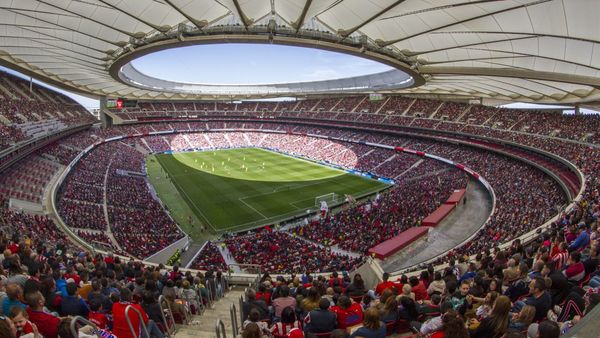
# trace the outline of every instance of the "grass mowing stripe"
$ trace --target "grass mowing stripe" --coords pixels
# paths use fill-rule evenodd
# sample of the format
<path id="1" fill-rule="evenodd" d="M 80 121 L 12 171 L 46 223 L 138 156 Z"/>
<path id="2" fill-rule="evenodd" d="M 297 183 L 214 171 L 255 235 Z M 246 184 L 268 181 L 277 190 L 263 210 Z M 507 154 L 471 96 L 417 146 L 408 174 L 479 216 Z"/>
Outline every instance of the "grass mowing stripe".
<path id="1" fill-rule="evenodd" d="M 387 184 L 346 173 L 341 170 L 328 167 L 308 161 L 257 148 L 241 148 L 224 150 L 156 155 L 158 162 L 169 174 L 181 198 L 197 216 L 218 232 L 257 226 L 270 223 L 302 213 L 307 209 L 315 210 L 314 197 L 334 192 L 339 195 L 349 194 L 359 196 L 386 188 Z"/>

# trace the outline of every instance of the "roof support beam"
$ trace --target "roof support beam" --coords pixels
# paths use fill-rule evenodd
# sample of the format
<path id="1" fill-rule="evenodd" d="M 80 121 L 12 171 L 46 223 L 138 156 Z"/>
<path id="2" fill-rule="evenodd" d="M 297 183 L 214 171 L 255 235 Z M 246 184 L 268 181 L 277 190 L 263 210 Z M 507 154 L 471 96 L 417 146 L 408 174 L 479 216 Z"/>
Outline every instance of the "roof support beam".
<path id="1" fill-rule="evenodd" d="M 201 30 L 208 24 L 206 21 L 204 22 L 198 20 L 192 17 L 186 13 L 177 6 L 170 0 L 162 0 L 174 9 L 183 16 L 190 22 L 198 29 Z"/>
<path id="2" fill-rule="evenodd" d="M 104 0 L 96 0 L 112 8 L 117 11 L 118 11 L 135 20 L 142 23 L 147 26 L 164 33 L 167 30 L 165 30 L 161 27 L 155 25 L 145 20 L 144 20 L 137 16 L 133 15 L 129 12 L 125 11 L 118 7 L 109 3 Z"/>
<path id="3" fill-rule="evenodd" d="M 424 65 L 419 69 L 421 74 L 440 75 L 463 75 L 486 76 L 526 79 L 543 80 L 561 83 L 569 83 L 581 85 L 585 85 L 600 89 L 600 78 L 570 74 L 546 72 L 527 70 L 500 68 L 468 67 L 453 67 L 431 66 Z"/>
<path id="4" fill-rule="evenodd" d="M 536 38 L 536 36 L 525 36 L 527 37 L 509 38 L 496 40 L 476 42 L 472 43 L 441 48 L 428 50 L 424 51 L 416 51 L 412 52 L 408 51 L 402 52 L 407 56 L 415 56 L 433 53 L 443 51 L 455 49 L 475 46 L 489 44 L 514 41 L 520 40 Z M 500 32 L 497 34 L 501 34 Z"/>
<path id="5" fill-rule="evenodd" d="M 366 20 L 354 27 L 347 30 L 345 30 L 341 32 L 341 36 L 345 38 L 380 16 L 404 2 L 405 0 L 398 0 L 393 3 L 370 17 Z"/>
<path id="6" fill-rule="evenodd" d="M 245 29 L 247 30 L 249 25 L 251 25 L 252 22 L 246 16 L 241 7 L 238 0 L 233 0 L 233 3 L 238 15 L 242 21 L 243 24 Z"/>
<path id="7" fill-rule="evenodd" d="M 118 32 L 125 35 L 132 37 L 134 36 L 132 33 L 122 30 L 111 25 L 109 25 L 101 21 L 88 17 L 84 16 L 80 14 L 67 9 L 47 2 L 43 0 L 36 0 L 39 2 L 46 5 L 76 16 L 89 21 L 93 22 L 97 24 Z M 55 14 L 58 15 L 60 14 Z"/>
<path id="8" fill-rule="evenodd" d="M 292 23 L 292 27 L 294 27 L 296 31 L 297 34 L 298 32 L 304 23 L 305 18 L 308 11 L 312 3 L 312 0 L 306 0 L 302 11 L 298 19 Z"/>
<path id="9" fill-rule="evenodd" d="M 34 20 L 38 20 L 40 21 L 54 26 L 63 28 L 74 33 L 77 33 L 103 42 L 109 44 L 116 46 L 118 46 L 118 43 L 104 39 L 94 35 L 82 32 L 75 28 L 72 28 L 61 25 L 57 23 L 51 22 L 52 21 L 42 19 L 35 16 L 23 13 L 16 10 L 10 9 L 3 9 L 5 10 L 15 14 L 21 15 L 30 18 Z"/>
<path id="10" fill-rule="evenodd" d="M 383 47 L 387 46 L 406 40 L 442 29 L 450 27 L 468 22 L 482 18 L 511 11 L 514 10 L 528 7 L 534 5 L 547 2 L 553 0 L 539 0 L 537 2 L 519 5 L 488 13 L 465 19 L 454 22 L 444 25 L 440 26 L 417 33 L 404 37 L 388 41 L 383 41 L 380 45 Z"/>
<path id="11" fill-rule="evenodd" d="M 600 68 L 580 63 L 567 60 L 550 57 L 541 55 L 530 54 L 528 53 L 516 52 L 500 50 L 493 49 L 475 48 L 469 48 L 467 49 L 482 51 L 486 51 L 502 53 L 512 54 L 520 56 L 531 57 L 535 57 L 543 59 L 545 59 L 557 62 L 563 62 L 571 64 L 582 67 L 593 69 L 600 72 Z"/>

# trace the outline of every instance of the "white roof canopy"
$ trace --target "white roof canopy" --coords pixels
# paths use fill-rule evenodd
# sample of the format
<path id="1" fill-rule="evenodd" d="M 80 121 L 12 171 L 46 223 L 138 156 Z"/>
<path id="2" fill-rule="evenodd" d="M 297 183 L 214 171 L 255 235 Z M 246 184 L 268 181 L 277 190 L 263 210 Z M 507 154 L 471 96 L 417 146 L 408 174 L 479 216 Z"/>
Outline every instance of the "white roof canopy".
<path id="1" fill-rule="evenodd" d="M 110 70 L 120 59 L 143 54 L 145 48 L 157 50 L 163 42 L 200 43 L 207 36 L 225 36 L 234 31 L 263 43 L 277 41 L 285 30 L 286 37 L 316 41 L 323 37 L 341 44 L 359 41 L 365 46 L 382 48 L 425 79 L 412 88 L 388 90 L 399 93 L 479 97 L 503 100 L 557 103 L 581 102 L 600 99 L 600 1 L 594 0 L 471 0 L 148 0 L 0 0 L 0 62 L 63 87 L 92 95 L 138 98 L 202 98 L 199 94 L 166 92 L 136 87 L 122 80 Z M 211 93 L 211 99 L 219 95 Z"/>

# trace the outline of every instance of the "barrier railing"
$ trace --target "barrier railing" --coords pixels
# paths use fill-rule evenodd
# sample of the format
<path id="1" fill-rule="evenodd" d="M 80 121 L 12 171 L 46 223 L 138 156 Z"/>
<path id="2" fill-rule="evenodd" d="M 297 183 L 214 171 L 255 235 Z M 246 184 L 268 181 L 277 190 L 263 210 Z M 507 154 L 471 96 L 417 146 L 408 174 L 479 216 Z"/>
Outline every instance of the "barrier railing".
<path id="1" fill-rule="evenodd" d="M 80 322 L 86 325 L 88 325 L 94 328 L 94 330 L 93 334 L 97 336 L 98 338 L 102 338 L 100 334 L 96 325 L 88 320 L 80 316 L 76 316 L 71 320 L 70 329 L 73 336 L 74 337 L 79 337 L 79 335 L 77 325 Z"/>
<path id="2" fill-rule="evenodd" d="M 233 337 L 237 337 L 239 332 L 239 324 L 237 320 L 237 310 L 235 304 L 231 304 L 230 307 L 230 314 L 232 326 L 232 331 Z"/>
<path id="3" fill-rule="evenodd" d="M 235 266 L 242 268 L 256 268 L 257 272 L 257 276 L 256 277 L 253 281 L 251 287 L 255 289 L 256 289 L 259 283 L 262 276 L 261 270 L 261 266 L 257 264 L 250 264 L 234 263 L 232 264 L 228 264 L 228 267 Z M 230 267 L 228 270 L 228 280 L 231 280 L 231 274 L 232 272 Z"/>
<path id="4" fill-rule="evenodd" d="M 158 299 L 158 303 L 161 311 L 161 317 L 165 327 L 165 335 L 169 337 L 172 337 L 176 332 L 176 327 L 172 311 L 170 305 L 163 295 L 160 295 Z M 169 325 L 169 321 L 167 319 L 165 315 L 165 309 L 163 305 L 164 302 L 167 306 L 167 312 L 170 317 L 172 321 L 172 326 Z"/>
<path id="5" fill-rule="evenodd" d="M 218 319 L 216 320 L 215 329 L 216 337 L 219 338 L 226 338 L 226 332 L 225 325 L 222 320 Z"/>
<path id="6" fill-rule="evenodd" d="M 130 319 L 129 314 L 130 311 L 134 311 L 138 318 L 141 326 L 145 335 L 145 337 L 150 337 L 150 335 L 145 325 L 144 324 L 143 317 L 140 311 L 129 304 L 125 309 L 125 318 L 130 331 L 132 337 L 142 337 L 141 332 L 140 331 L 140 335 L 136 335 L 135 330 Z"/>

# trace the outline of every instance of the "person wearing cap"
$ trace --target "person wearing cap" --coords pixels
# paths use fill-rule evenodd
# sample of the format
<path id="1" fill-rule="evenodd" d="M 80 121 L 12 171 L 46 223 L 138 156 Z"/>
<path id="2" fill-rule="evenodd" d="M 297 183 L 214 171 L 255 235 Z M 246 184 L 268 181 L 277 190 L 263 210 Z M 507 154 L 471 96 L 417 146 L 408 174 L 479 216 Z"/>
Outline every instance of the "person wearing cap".
<path id="1" fill-rule="evenodd" d="M 569 251 L 580 251 L 584 249 L 589 245 L 590 241 L 590 236 L 588 232 L 588 228 L 586 224 L 584 222 L 580 222 L 582 223 L 579 223 L 579 233 L 573 242 L 568 246 Z"/>

